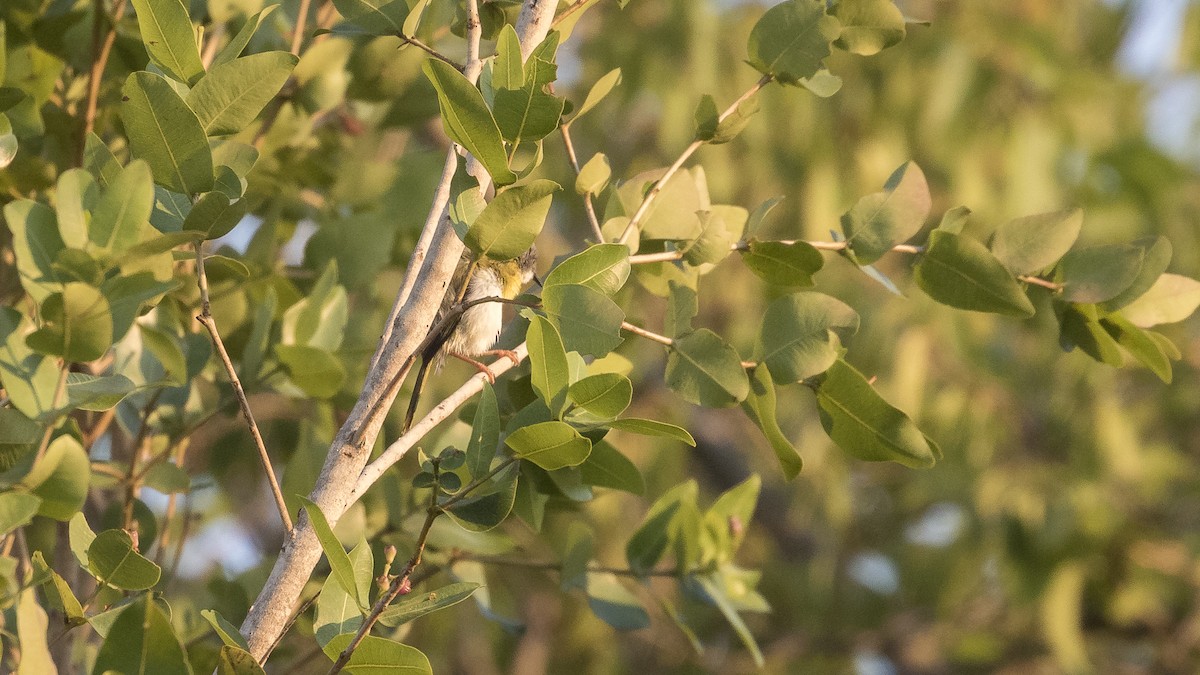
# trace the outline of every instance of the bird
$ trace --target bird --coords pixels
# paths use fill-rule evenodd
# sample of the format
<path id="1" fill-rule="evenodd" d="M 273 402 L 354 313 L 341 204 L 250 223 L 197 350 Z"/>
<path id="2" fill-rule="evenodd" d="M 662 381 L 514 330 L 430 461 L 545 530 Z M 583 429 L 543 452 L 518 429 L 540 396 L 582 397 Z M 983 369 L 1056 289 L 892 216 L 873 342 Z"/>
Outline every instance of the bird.
<path id="1" fill-rule="evenodd" d="M 417 374 L 402 430 L 406 432 L 411 427 L 430 366 L 440 369 L 446 357 L 451 356 L 470 364 L 482 373 L 494 384 L 496 375 L 478 357 L 492 355 L 510 358 L 516 365 L 520 360 L 513 351 L 493 348 L 503 325 L 503 305 L 498 302 L 485 302 L 471 306 L 449 321 L 444 321 L 458 305 L 490 297 L 515 299 L 525 286 L 536 279 L 537 249 L 532 246 L 515 259 L 498 261 L 483 257 L 476 259 L 466 250 L 460 259 L 433 325 L 441 334 L 431 338 L 421 355 L 422 363 Z"/>

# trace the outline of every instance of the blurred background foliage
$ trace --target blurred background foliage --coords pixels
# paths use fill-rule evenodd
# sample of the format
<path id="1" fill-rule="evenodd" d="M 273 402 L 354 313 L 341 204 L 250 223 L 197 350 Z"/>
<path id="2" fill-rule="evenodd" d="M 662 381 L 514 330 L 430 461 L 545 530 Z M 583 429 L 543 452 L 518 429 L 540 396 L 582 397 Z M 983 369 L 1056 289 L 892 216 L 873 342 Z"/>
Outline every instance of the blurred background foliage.
<path id="1" fill-rule="evenodd" d="M 799 479 L 785 483 L 771 452 L 741 411 L 692 408 L 662 386 L 663 349 L 630 339 L 617 351 L 634 362 L 635 414 L 684 424 L 699 441 L 693 452 L 629 436 L 621 443 L 646 476 L 645 498 L 605 491 L 589 504 L 555 503 L 545 528 L 553 534 L 581 513 L 596 530 L 597 559 L 622 564 L 625 538 L 653 499 L 688 477 L 699 476 L 703 504 L 755 471 L 764 477 L 763 493 L 739 563 L 763 571 L 759 587 L 773 611 L 746 617 L 774 672 L 1193 672 L 1200 666 L 1200 319 L 1165 328 L 1184 354 L 1168 387 L 1143 368 L 1115 370 L 1059 348 L 1051 311 L 1025 322 L 939 307 L 914 288 L 907 256 L 892 253 L 878 264 L 906 293 L 901 299 L 836 257 L 817 276 L 817 289 L 843 299 L 864 317 L 847 358 L 941 445 L 946 459 L 924 471 L 850 460 L 822 434 L 811 394 L 797 386 L 780 391 L 780 421 L 806 460 Z M 1085 209 L 1084 242 L 1104 243 L 1163 233 L 1174 243 L 1173 273 L 1200 275 L 1200 147 L 1195 122 L 1200 6 L 1189 2 L 1056 0 L 910 0 L 898 3 L 912 20 L 905 42 L 871 59 L 835 52 L 828 64 L 844 87 L 828 100 L 780 86 L 762 92 L 762 111 L 734 142 L 698 152 L 715 202 L 752 207 L 776 195 L 786 198 L 769 217 L 764 235 L 828 240 L 842 213 L 908 158 L 918 161 L 929 179 L 936 213 L 963 203 L 975 212 L 969 228 L 979 236 L 1012 217 L 1076 206 Z M 351 372 L 331 403 L 303 403 L 266 391 L 251 396 L 269 446 L 290 458 L 284 493 L 307 493 L 339 419 L 353 399 L 425 214 L 446 146 L 432 90 L 420 72 L 422 54 L 390 38 L 327 36 L 309 50 L 296 70 L 295 105 L 282 106 L 249 182 L 254 217 L 227 237 L 255 273 L 249 282 L 214 276 L 214 310 L 232 352 L 239 354 L 268 290 L 287 308 L 333 259 L 350 294 L 350 324 L 340 353 Z M 723 107 L 759 77 L 743 62 L 747 35 L 765 6 L 729 0 L 633 0 L 623 9 L 604 1 L 582 15 L 561 55 L 559 90 L 578 105 L 591 83 L 616 66 L 624 77 L 614 95 L 572 129 L 581 161 L 602 150 L 622 178 L 669 164 L 692 138 L 695 104 L 707 92 Z M 582 595 L 560 593 L 556 575 L 498 568 L 488 570 L 492 604 L 526 626 L 513 634 L 468 602 L 417 623 L 404 639 L 429 654 L 436 672 L 489 673 L 747 672 L 754 664 L 712 608 L 682 604 L 705 650 L 696 655 L 687 636 L 659 611 L 648 629 L 620 634 L 592 615 Z M 187 501 L 191 532 L 171 602 L 192 596 L 237 623 L 265 577 L 280 535 L 249 438 L 232 413 L 197 428 L 187 456 L 197 490 Z M 8 78 L 35 77 L 49 60 L 84 68 L 87 2 L 6 0 L 0 12 L 11 26 L 40 13 L 36 53 L 8 62 Z M 770 290 L 740 264 L 727 263 L 702 279 L 700 325 L 710 326 L 748 354 Z M 9 194 L 26 194 L 54 183 L 55 131 L 69 120 L 15 110 L 9 113 L 17 132 L 45 125 L 47 146 L 21 156 L 0 179 Z M 581 200 L 571 193 L 557 203 L 540 244 L 545 259 L 574 250 L 588 233 Z M 382 532 L 395 503 L 375 492 L 338 524 L 347 542 Z M 454 55 L 463 42 L 447 34 L 455 3 L 433 0 L 420 38 Z M 146 62 L 136 30 L 121 30 L 109 68 L 112 84 Z M 259 0 L 192 0 L 192 14 L 223 22 L 258 10 Z M 631 284 L 630 320 L 657 326 L 666 303 Z M 549 138 L 542 174 L 568 186 L 574 180 L 559 138 Z M 447 392 L 468 372 L 449 365 L 426 396 Z M 514 519 L 504 533 L 521 545 L 542 546 Z M 281 49 L 289 18 L 275 15 L 282 28 L 255 37 Z M 295 646 L 295 673 L 323 670 Z M 98 128 L 120 125 L 112 105 L 102 108 Z M 48 81 L 43 101 L 74 96 Z M 1138 67 L 1138 53 L 1159 54 L 1158 66 Z M 1146 29 L 1168 6 L 1167 28 Z M 668 596 L 674 584 L 655 581 L 649 589 Z M 446 443 L 462 438 L 461 424 L 446 432 Z M 299 2 L 288 0 L 279 14 L 294 16 Z M 16 286 L 9 267 L 0 290 Z M 399 477 L 384 488 L 407 493 Z"/>

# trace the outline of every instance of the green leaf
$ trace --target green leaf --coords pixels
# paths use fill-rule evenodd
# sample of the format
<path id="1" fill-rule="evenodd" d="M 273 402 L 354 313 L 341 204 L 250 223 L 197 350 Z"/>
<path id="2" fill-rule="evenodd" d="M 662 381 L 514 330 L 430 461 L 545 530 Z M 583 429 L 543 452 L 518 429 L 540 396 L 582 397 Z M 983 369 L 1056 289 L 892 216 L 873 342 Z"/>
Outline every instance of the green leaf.
<path id="1" fill-rule="evenodd" d="M 1120 313 L 1133 325 L 1143 328 L 1179 322 L 1189 317 L 1200 305 L 1200 281 L 1176 274 L 1162 274 L 1149 290 L 1123 308 Z"/>
<path id="2" fill-rule="evenodd" d="M 583 102 L 571 120 L 572 123 L 594 108 L 621 82 L 622 76 L 620 67 L 610 71 L 596 81 L 590 89 Z"/>
<path id="3" fill-rule="evenodd" d="M 202 232 L 205 239 L 211 240 L 223 236 L 233 229 L 245 217 L 247 205 L 244 199 L 231 204 L 228 195 L 216 191 L 203 194 L 187 214 L 182 226 L 185 231 Z"/>
<path id="4" fill-rule="evenodd" d="M 786 84 L 796 84 L 802 78 L 812 77 L 823 65 L 823 61 L 830 53 L 830 43 L 839 36 L 840 28 L 838 20 L 826 14 L 824 0 L 789 0 L 767 10 L 752 29 L 748 43 L 749 63 L 764 74 L 773 76 Z"/>
<path id="5" fill-rule="evenodd" d="M 118 529 L 111 529 L 100 532 L 87 547 L 87 566 L 92 575 L 102 582 L 123 590 L 142 590 L 151 588 L 158 583 L 162 572 L 159 566 L 141 555 L 134 547 L 133 542 L 128 532 Z"/>
<path id="6" fill-rule="evenodd" d="M 1139 246 L 1128 244 L 1115 244 L 1075 250 L 1063 257 L 1059 267 L 1063 289 L 1061 297 L 1069 302 L 1091 304 L 1102 302 L 1113 298 L 1130 287 L 1137 278 L 1145 256 L 1145 251 Z"/>
<path id="7" fill-rule="evenodd" d="M 187 380 L 187 370 L 186 361 L 180 343 L 177 338 L 167 333 L 145 325 L 139 325 L 139 331 L 144 345 L 163 367 L 164 377 L 170 382 L 177 385 L 184 385 Z"/>
<path id="8" fill-rule="evenodd" d="M 18 139 L 13 132 L 11 121 L 6 114 L 0 113 L 0 169 L 3 169 L 10 165 L 15 158 L 19 147 Z"/>
<path id="9" fill-rule="evenodd" d="M 347 375 L 344 367 L 336 355 L 319 348 L 302 345 L 275 345 L 275 354 L 286 369 L 291 381 L 311 396 L 324 399 L 336 395 L 341 389 Z"/>
<path id="10" fill-rule="evenodd" d="M 154 207 L 150 217 L 151 225 L 160 232 L 167 233 L 176 233 L 183 229 L 183 224 L 192 207 L 191 197 L 164 188 L 156 185 L 154 189 L 155 193 Z"/>
<path id="11" fill-rule="evenodd" d="M 730 226 L 716 209 L 709 211 L 702 211 L 697 214 L 700 221 L 700 234 L 682 249 L 684 259 L 687 263 L 695 266 L 719 263 L 732 253 L 732 246 L 740 236 L 741 232 Z"/>
<path id="12" fill-rule="evenodd" d="M 569 383 L 569 368 L 566 351 L 557 330 L 551 322 L 542 316 L 533 314 L 531 310 L 524 314 L 531 319 L 526 338 L 528 346 L 532 386 L 556 418 L 560 418 L 566 404 L 567 391 Z"/>
<path id="13" fill-rule="evenodd" d="M 223 645 L 218 656 L 217 675 L 265 675 L 265 672 L 253 655 L 245 649 L 228 645 Z"/>
<path id="14" fill-rule="evenodd" d="M 66 246 L 77 249 L 84 249 L 88 240 L 88 232 L 93 210 L 100 196 L 100 190 L 91 173 L 84 169 L 69 169 L 58 176 L 55 192 L 55 211 L 61 238 Z"/>
<path id="15" fill-rule="evenodd" d="M 503 522 L 513 510 L 517 489 L 518 464 L 514 463 L 501 470 L 480 488 L 472 492 L 472 497 L 460 501 L 448 508 L 447 512 L 457 524 L 470 531 L 481 532 L 494 528 Z"/>
<path id="16" fill-rule="evenodd" d="M 90 240 L 103 250 L 113 252 L 124 252 L 139 243 L 153 210 L 154 189 L 150 166 L 144 161 L 137 160 L 131 163 L 117 174 L 105 190 L 94 211 L 90 231 Z"/>
<path id="17" fill-rule="evenodd" d="M 374 35 L 394 35 L 403 32 L 403 28 L 409 13 L 409 4 L 404 0 L 334 0 L 334 6 L 347 20 Z"/>
<path id="18" fill-rule="evenodd" d="M 1034 307 L 1016 280 L 986 248 L 974 239 L 942 230 L 935 230 L 931 235 L 926 249 L 916 265 L 915 276 L 918 285 L 933 299 L 943 304 L 962 309 L 996 313 L 1024 318 L 1034 315 Z"/>
<path id="19" fill-rule="evenodd" d="M 602 373 L 582 378 L 570 386 L 569 393 L 571 401 L 588 412 L 602 419 L 615 418 L 627 408 L 632 401 L 633 387 L 631 381 L 625 376 L 615 373 Z"/>
<path id="20" fill-rule="evenodd" d="M 481 93 L 454 67 L 435 59 L 428 59 L 423 66 L 424 72 L 437 91 L 444 127 L 448 136 L 471 152 L 486 168 L 496 184 L 502 186 L 515 182 L 517 177 L 509 168 L 500 130 Z"/>
<path id="21" fill-rule="evenodd" d="M 296 344 L 312 346 L 335 352 L 341 345 L 349 314 L 346 290 L 337 284 L 338 272 L 336 264 L 331 262 L 313 286 L 307 297 L 292 305 L 284 314 L 281 324 L 281 342 L 286 345 Z"/>
<path id="22" fill-rule="evenodd" d="M 466 464 L 470 477 L 478 479 L 487 474 L 491 466 L 499 439 L 500 426 L 497 400 L 494 390 L 490 384 L 485 383 L 476 409 L 469 442 L 466 451 Z"/>
<path id="23" fill-rule="evenodd" d="M 592 450 L 587 459 L 580 467 L 580 478 L 586 485 L 616 489 L 638 495 L 644 494 L 645 486 L 643 478 L 636 465 L 608 443 L 601 441 L 593 444 Z"/>
<path id="24" fill-rule="evenodd" d="M 137 16 L 143 42 L 154 64 L 178 80 L 191 85 L 204 76 L 205 72 L 197 43 L 196 34 L 186 7 L 181 0 L 132 0 Z"/>
<path id="25" fill-rule="evenodd" d="M 906 23 L 903 15 L 891 0 L 840 0 L 834 8 L 833 14 L 840 22 L 842 26 L 841 34 L 836 42 L 837 46 L 853 53 L 866 56 L 875 54 L 902 41 L 906 34 Z"/>
<path id="26" fill-rule="evenodd" d="M 436 611 L 455 605 L 470 597 L 477 589 L 481 588 L 481 584 L 469 582 L 457 582 L 429 592 L 411 594 L 391 604 L 380 616 L 379 621 L 382 625 L 394 628 Z"/>
<path id="27" fill-rule="evenodd" d="M 677 440 L 695 448 L 696 443 L 691 434 L 684 428 L 671 424 L 659 421 L 639 418 L 624 418 L 605 423 L 609 428 L 646 436 L 666 438 Z"/>
<path id="28" fill-rule="evenodd" d="M 242 636 L 237 627 L 227 620 L 218 612 L 212 609 L 206 609 L 200 611 L 201 616 L 211 625 L 224 645 L 238 647 L 242 649 L 249 649 L 246 639 Z"/>
<path id="29" fill-rule="evenodd" d="M 49 444 L 44 455 L 18 484 L 42 500 L 37 514 L 63 522 L 68 521 L 81 510 L 86 500 L 91 472 L 88 456 L 78 441 L 70 435 L 60 435 Z"/>
<path id="30" fill-rule="evenodd" d="M 129 394 L 136 390 L 137 386 L 124 375 L 94 376 L 83 373 L 69 373 L 67 380 L 67 407 L 93 411 L 104 411 L 114 407 Z"/>
<path id="31" fill-rule="evenodd" d="M 387 673 L 391 675 L 432 675 L 432 669 L 426 656 L 416 648 L 385 638 L 367 635 L 354 651 L 345 669 L 353 675 L 367 673 Z M 331 660 L 335 660 L 354 638 L 356 634 L 348 633 L 336 637 L 324 646 L 324 652 Z"/>
<path id="32" fill-rule="evenodd" d="M 545 288 L 561 285 L 576 284 L 584 286 L 610 297 L 623 287 L 627 280 L 630 272 L 630 265 L 628 261 L 629 248 L 620 244 L 595 244 L 563 261 L 554 268 L 547 276 L 544 283 Z"/>
<path id="33" fill-rule="evenodd" d="M 505 24 L 497 39 L 496 55 L 492 70 L 492 84 L 495 89 L 504 89 L 513 90 L 520 89 L 524 86 L 525 82 L 520 43 L 517 34 L 511 25 Z"/>
<path id="34" fill-rule="evenodd" d="M 112 344 L 113 332 L 113 323 L 107 299 L 94 287 L 80 283 L 64 284 L 62 292 L 47 297 L 41 308 L 44 326 L 27 337 L 28 345 L 41 353 L 60 356 L 69 361 L 86 362 L 97 359 L 104 355 Z"/>
<path id="35" fill-rule="evenodd" d="M 720 562 L 731 562 L 745 537 L 761 491 L 761 478 L 756 474 L 751 474 L 748 478 L 721 494 L 704 515 L 704 523 L 708 534 L 713 538 L 716 560 Z"/>
<path id="36" fill-rule="evenodd" d="M 532 81 L 528 81 L 521 89 L 497 89 L 494 96 L 493 111 L 495 121 L 503 137 L 510 142 L 533 141 L 540 140 L 557 129 L 564 109 L 565 100 L 545 92 Z"/>
<path id="37" fill-rule="evenodd" d="M 149 72 L 139 71 L 131 74 L 122 89 L 123 97 L 121 115 L 134 157 L 146 160 L 152 171 L 156 183 L 178 193 L 195 194 L 211 190 L 215 181 L 210 146 L 199 120 L 172 86 L 162 77 Z"/>
<path id="38" fill-rule="evenodd" d="M 0 445 L 22 445 L 37 442 L 42 435 L 43 431 L 42 425 L 34 421 L 15 408 L 0 408 Z"/>
<path id="39" fill-rule="evenodd" d="M 280 50 L 249 55 L 216 66 L 187 94 L 186 103 L 195 113 L 206 135 L 214 136 L 238 133 L 250 125 L 266 105 L 282 88 L 299 60 L 295 55 Z"/>
<path id="40" fill-rule="evenodd" d="M 1164 236 L 1154 236 L 1132 242 L 1143 249 L 1144 253 L 1143 262 L 1137 276 L 1130 286 L 1113 298 L 1104 303 L 1104 308 L 1110 311 L 1120 309 L 1145 294 L 1166 270 L 1170 263 L 1173 255 L 1173 247 L 1170 241 Z"/>
<path id="41" fill-rule="evenodd" d="M 68 541 L 72 552 L 81 566 L 89 569 L 88 549 L 97 537 L 87 524 L 86 519 L 82 513 L 77 513 L 70 519 L 68 527 Z"/>
<path id="42" fill-rule="evenodd" d="M 613 573 L 591 572 L 587 574 L 586 590 L 589 607 L 598 617 L 617 630 L 635 630 L 650 627 L 649 616 L 637 596 L 630 592 Z"/>
<path id="43" fill-rule="evenodd" d="M 14 308 L 0 306 L 0 379 L 14 407 L 30 419 L 38 419 L 55 408 L 53 402 L 60 370 L 54 360 L 35 354 L 26 343 L 26 336 L 32 328 L 30 321 Z"/>
<path id="44" fill-rule="evenodd" d="M 4 205 L 4 220 L 12 236 L 13 253 L 16 257 L 16 266 L 22 285 L 35 302 L 41 302 L 49 295 L 61 289 L 54 263 L 59 253 L 64 247 L 53 211 L 43 204 L 26 199 L 19 199 Z"/>
<path id="45" fill-rule="evenodd" d="M 925 176 L 917 165 L 910 161 L 900 166 L 889 178 L 883 191 L 862 197 L 840 220 L 850 248 L 859 264 L 870 264 L 877 260 L 897 243 L 907 240 L 920 230 L 931 209 L 931 198 Z"/>
<path id="46" fill-rule="evenodd" d="M 113 333 L 114 343 L 124 337 L 141 311 L 142 306 L 147 303 L 156 304 L 159 298 L 180 286 L 181 282 L 174 279 L 164 282 L 155 278 L 153 272 L 140 272 L 130 275 L 113 277 L 105 282 L 100 289 L 108 300 L 113 322 Z"/>
<path id="47" fill-rule="evenodd" d="M 191 480 L 186 471 L 179 466 L 170 462 L 160 461 L 147 470 L 144 480 L 146 485 L 164 494 L 176 494 L 187 493 L 191 487 Z"/>
<path id="48" fill-rule="evenodd" d="M 319 643 L 323 645 L 341 633 L 357 631 L 362 626 L 364 610 L 359 607 L 355 598 L 369 599 L 373 568 L 373 557 L 369 545 L 365 540 L 361 540 L 348 555 L 351 562 L 355 586 L 355 590 L 348 592 L 336 577 L 328 578 L 322 587 L 318 600 L 316 616 L 314 620 L 314 632 Z"/>
<path id="49" fill-rule="evenodd" d="M 46 613 L 38 602 L 35 589 L 30 588 L 20 592 L 16 607 L 15 616 L 16 620 L 15 643 L 20 646 L 20 660 L 17 668 L 10 671 L 18 675 L 37 675 L 56 672 L 56 666 L 47 643 L 49 623 Z M 11 667 L 11 661 L 7 665 Z"/>
<path id="50" fill-rule="evenodd" d="M 961 234 L 967 223 L 972 213 L 971 209 L 964 206 L 959 206 L 946 211 L 943 215 L 936 229 L 945 231 L 955 234 Z"/>
<path id="51" fill-rule="evenodd" d="M 93 675 L 101 675 L 108 672 L 133 673 L 191 674 L 192 670 L 186 652 L 172 628 L 170 619 L 153 599 L 151 594 L 145 594 L 122 610 L 109 630 L 96 658 Z"/>
<path id="52" fill-rule="evenodd" d="M 775 380 L 785 384 L 799 382 L 825 371 L 838 357 L 841 351 L 839 336 L 847 338 L 857 332 L 860 319 L 854 310 L 837 299 L 816 292 L 804 292 L 781 297 L 770 304 L 764 315 L 760 338 L 763 360 Z"/>
<path id="53" fill-rule="evenodd" d="M 21 491 L 11 491 L 0 492 L 0 535 L 6 535 L 17 528 L 29 523 L 33 516 L 37 514 L 41 501 L 37 496 Z"/>
<path id="54" fill-rule="evenodd" d="M 860 373 L 840 358 L 829 369 L 817 390 L 817 396 L 822 426 L 837 445 L 852 456 L 865 461 L 895 461 L 907 466 L 917 468 L 933 466 L 935 455 L 924 435 L 906 415 L 883 400 Z"/>
<path id="55" fill-rule="evenodd" d="M 321 546 L 329 563 L 334 577 L 344 590 L 354 598 L 360 608 L 365 611 L 369 606 L 369 599 L 360 593 L 355 578 L 355 571 L 353 562 L 340 543 L 320 508 L 312 501 L 304 497 L 300 497 Z"/>
<path id="56" fill-rule="evenodd" d="M 710 407 L 727 407 L 737 404 L 749 394 L 749 383 L 738 352 L 713 331 L 703 328 L 676 340 L 670 351 L 666 368 L 666 380 L 671 389 L 689 402 Z"/>
<path id="57" fill-rule="evenodd" d="M 799 474 L 803 465 L 802 459 L 795 447 L 779 427 L 777 416 L 776 390 L 769 369 L 760 365 L 751 370 L 750 383 L 750 393 L 741 405 L 747 415 L 763 433 L 778 458 L 786 478 L 791 481 Z"/>
<path id="58" fill-rule="evenodd" d="M 1032 274 L 1037 273 L 1053 265 L 1068 252 L 1077 239 L 1083 223 L 1083 212 L 1079 208 L 1030 216 L 1009 221 L 998 228 L 991 242 L 991 252 L 1013 274 Z"/>
<path id="59" fill-rule="evenodd" d="M 823 267 L 824 260 L 819 251 L 806 242 L 798 241 L 790 243 L 773 241 L 760 242 L 752 240 L 748 244 L 747 249 L 741 251 L 742 262 L 754 273 L 768 283 L 784 287 L 812 286 L 814 282 L 812 276 Z"/>
<path id="60" fill-rule="evenodd" d="M 82 606 L 65 579 L 48 566 L 41 551 L 35 551 L 31 559 L 38 576 L 47 578 L 43 585 L 47 599 L 53 607 L 63 614 L 64 622 L 70 627 L 78 626 L 87 623 L 87 618 L 83 611 Z"/>
<path id="61" fill-rule="evenodd" d="M 652 570 L 665 554 L 670 546 L 677 541 L 680 532 L 677 522 L 677 517 L 688 505 L 695 509 L 698 487 L 694 480 L 689 480 L 674 487 L 656 500 L 633 535 L 629 539 L 626 548 L 626 555 L 630 568 L 639 574 L 643 574 Z"/>
<path id="62" fill-rule="evenodd" d="M 1149 333 L 1135 326 L 1122 317 L 1114 314 L 1099 320 L 1102 327 L 1125 349 L 1148 368 L 1166 384 L 1170 384 L 1172 377 L 1172 368 L 1170 360 L 1156 340 Z"/>
<path id="63" fill-rule="evenodd" d="M 233 60 L 241 54 L 269 14 L 280 6 L 276 4 L 265 7 L 248 18 L 242 27 L 230 42 L 219 51 L 212 62 L 212 69 Z"/>
<path id="64" fill-rule="evenodd" d="M 699 575 L 695 577 L 695 581 L 721 613 L 742 642 L 750 652 L 757 666 L 762 669 L 764 662 L 764 658 L 758 645 L 751 632 L 738 613 L 736 608 L 728 597 L 716 575 Z"/>
<path id="65" fill-rule="evenodd" d="M 559 331 L 566 349 L 598 357 L 604 356 L 621 344 L 620 326 L 624 319 L 624 311 L 608 297 L 590 287 L 573 283 L 548 286 L 542 292 L 543 309 Z"/>
<path id="66" fill-rule="evenodd" d="M 581 167 L 575 182 L 575 190 L 579 195 L 591 194 L 596 195 L 603 191 L 608 184 L 611 177 L 611 167 L 607 156 L 602 153 L 597 153 Z"/>
<path id="67" fill-rule="evenodd" d="M 122 168 L 120 163 L 110 149 L 94 132 L 89 132 L 85 141 L 84 162 L 82 166 L 97 178 L 101 187 L 108 187 L 116 177 Z"/>
<path id="68" fill-rule="evenodd" d="M 669 290 L 667 312 L 664 321 L 664 329 L 667 335 L 673 338 L 677 338 L 693 331 L 692 323 L 699 311 L 696 289 L 672 281 L 668 281 Z"/>
<path id="69" fill-rule="evenodd" d="M 1068 305 L 1061 311 L 1060 322 L 1061 340 L 1066 348 L 1076 346 L 1097 361 L 1115 367 L 1122 366 L 1123 357 L 1113 336 L 1099 323 L 1095 308 L 1091 305 Z"/>
<path id="70" fill-rule="evenodd" d="M 719 113 L 715 101 L 711 95 L 703 94 L 697 106 L 694 116 L 696 132 L 695 136 L 696 140 L 707 142 L 715 137 L 719 124 Z"/>
<path id="71" fill-rule="evenodd" d="M 464 238 L 465 245 L 478 256 L 485 256 L 494 260 L 511 260 L 521 255 L 531 247 L 543 227 L 550 208 L 553 193 L 561 188 L 552 181 L 539 179 L 524 185 L 512 187 L 499 193 L 484 209 L 470 226 Z"/>
<path id="72" fill-rule="evenodd" d="M 504 443 L 520 457 L 529 461 L 546 470 L 553 470 L 571 466 L 577 466 L 586 460 L 591 451 L 591 441 L 581 435 L 569 425 L 559 421 L 548 421 L 521 427 L 509 435 Z"/>

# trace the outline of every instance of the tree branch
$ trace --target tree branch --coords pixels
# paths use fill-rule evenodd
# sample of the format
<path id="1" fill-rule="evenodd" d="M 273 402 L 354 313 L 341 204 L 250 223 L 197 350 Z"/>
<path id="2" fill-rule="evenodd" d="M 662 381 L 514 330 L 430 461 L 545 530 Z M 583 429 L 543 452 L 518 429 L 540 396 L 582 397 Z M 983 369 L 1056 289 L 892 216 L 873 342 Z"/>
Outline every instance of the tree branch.
<path id="1" fill-rule="evenodd" d="M 229 380 L 256 447 L 285 529 L 290 536 L 293 531 L 293 524 L 272 466 L 270 458 L 239 378 L 218 331 L 215 321 L 211 314 L 207 279 L 204 266 L 203 242 L 195 243 L 197 280 L 201 301 L 201 311 L 196 319 L 208 332 Z"/>
<path id="2" fill-rule="evenodd" d="M 447 201 L 434 200 L 429 217 L 438 221 L 423 263 L 410 263 L 410 269 L 420 270 L 408 296 L 392 322 L 391 331 L 367 375 L 358 400 L 332 443 L 317 483 L 310 497 L 332 523 L 336 523 L 349 505 L 395 394 L 388 391 L 388 384 L 424 339 L 435 318 L 464 246 L 449 222 L 446 206 L 449 192 L 448 180 L 436 192 L 447 194 Z M 292 607 L 321 555 L 320 545 L 306 516 L 301 515 L 291 538 L 286 541 L 268 578 L 241 627 L 254 657 L 264 663 L 274 641 L 284 630 Z M 517 31 L 525 55 L 545 38 L 553 18 L 555 3 L 549 0 L 529 0 L 522 8 Z M 476 57 L 475 63 L 466 63 L 465 73 L 468 78 L 476 77 L 482 66 Z M 477 378 L 472 381 L 482 389 L 482 380 Z M 469 46 L 469 53 L 479 50 Z"/>
<path id="3" fill-rule="evenodd" d="M 639 206 L 631 217 L 629 222 L 619 238 L 618 243 L 626 244 L 630 236 L 635 232 L 651 206 L 665 185 L 683 165 L 706 141 L 697 140 L 691 143 L 653 186 L 643 199 Z M 717 117 L 719 122 L 723 121 L 735 112 L 741 104 L 753 96 L 774 78 L 769 75 L 764 75 Z"/>
<path id="4" fill-rule="evenodd" d="M 583 195 L 585 210 L 597 243 L 604 243 L 604 236 L 593 204 L 592 195 L 589 191 Z M 570 122 L 561 125 L 560 130 L 569 161 L 576 176 L 580 174 L 580 167 L 570 133 Z"/>
<path id="5" fill-rule="evenodd" d="M 99 93 L 102 82 L 103 73 L 115 41 L 117 26 L 124 14 L 126 7 L 125 0 L 114 0 L 113 8 L 108 30 L 101 38 L 101 20 L 108 18 L 103 0 L 93 0 L 93 62 L 90 70 L 87 95 L 80 138 L 77 148 L 76 165 L 82 167 L 87 137 L 94 129 Z"/>

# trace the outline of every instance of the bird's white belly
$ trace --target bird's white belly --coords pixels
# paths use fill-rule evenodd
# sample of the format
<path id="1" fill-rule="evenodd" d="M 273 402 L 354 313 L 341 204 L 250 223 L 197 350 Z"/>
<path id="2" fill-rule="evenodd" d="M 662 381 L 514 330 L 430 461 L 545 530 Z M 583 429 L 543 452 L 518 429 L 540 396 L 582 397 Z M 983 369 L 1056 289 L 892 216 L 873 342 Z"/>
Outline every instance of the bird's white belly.
<path id="1" fill-rule="evenodd" d="M 447 351 L 470 357 L 492 349 L 501 330 L 503 322 L 503 305 L 494 301 L 473 306 L 465 311 L 460 320 L 460 324 L 448 341 L 446 347 Z M 481 270 L 469 286 L 464 301 L 470 301 L 482 298 L 499 296 L 501 291 L 499 281 L 493 270 Z"/>

